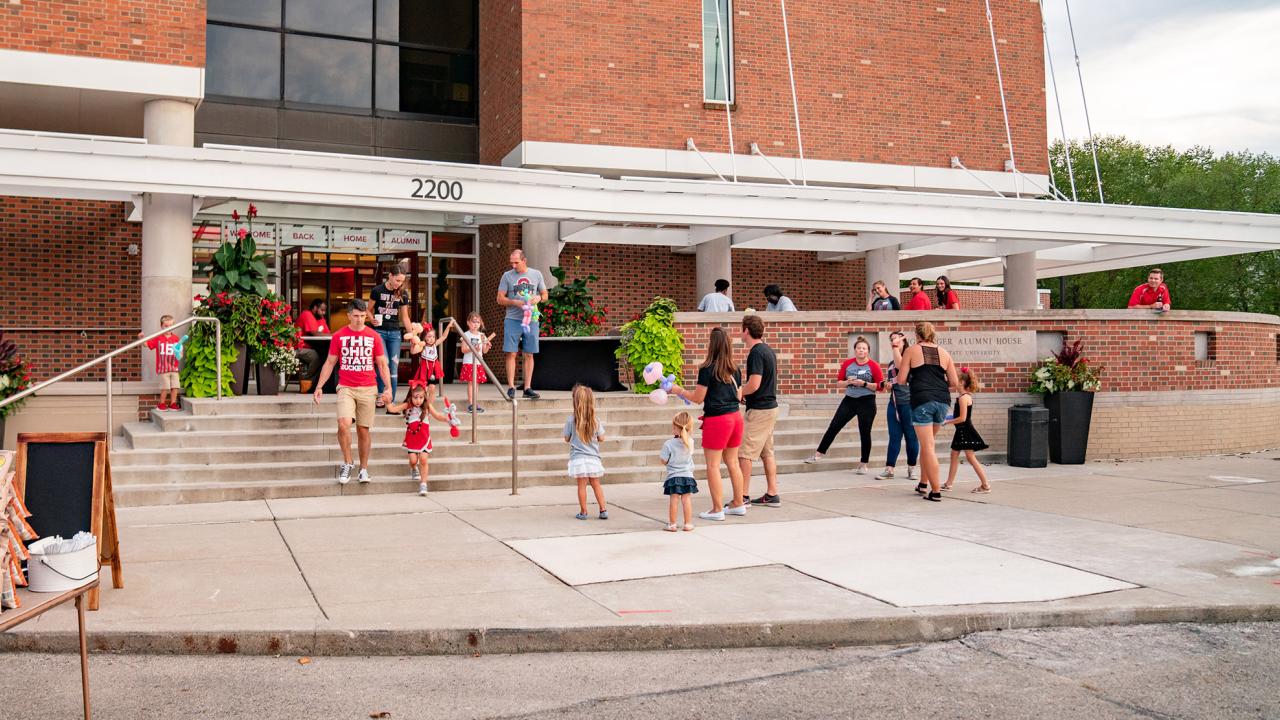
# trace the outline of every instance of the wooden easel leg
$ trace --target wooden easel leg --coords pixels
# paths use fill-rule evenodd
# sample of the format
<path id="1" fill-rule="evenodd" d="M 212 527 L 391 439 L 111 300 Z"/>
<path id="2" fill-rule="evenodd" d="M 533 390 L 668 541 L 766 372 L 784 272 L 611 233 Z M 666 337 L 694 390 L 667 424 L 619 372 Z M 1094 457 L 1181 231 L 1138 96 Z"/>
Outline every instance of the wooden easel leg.
<path id="1" fill-rule="evenodd" d="M 123 579 L 121 554 L 119 546 L 118 524 L 111 479 L 110 467 L 108 462 L 105 474 L 105 504 L 104 533 L 107 537 L 108 544 L 104 547 L 109 548 L 112 573 L 112 588 L 120 589 L 124 587 Z"/>
<path id="2" fill-rule="evenodd" d="M 87 655 L 87 640 L 85 626 L 84 594 L 76 596 L 75 605 L 77 610 L 78 622 L 79 644 L 84 712 L 84 720 L 90 720 L 90 702 Z"/>

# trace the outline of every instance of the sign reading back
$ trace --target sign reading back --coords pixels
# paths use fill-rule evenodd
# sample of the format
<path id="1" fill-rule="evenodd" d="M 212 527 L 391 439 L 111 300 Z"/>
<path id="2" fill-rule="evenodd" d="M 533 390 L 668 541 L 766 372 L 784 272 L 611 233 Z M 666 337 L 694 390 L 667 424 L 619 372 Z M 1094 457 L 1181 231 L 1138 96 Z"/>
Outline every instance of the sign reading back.
<path id="1" fill-rule="evenodd" d="M 1001 332 L 997 331 L 949 331 L 937 333 L 937 343 L 950 353 L 954 361 L 959 364 L 974 363 L 1022 363 L 1035 362 L 1037 358 L 1036 332 L 1032 331 Z M 887 352 L 890 347 L 888 333 L 880 333 L 879 345 Z M 910 332 L 908 336 L 914 343 L 914 335 Z"/>
<path id="2" fill-rule="evenodd" d="M 308 247 L 325 247 L 327 243 L 327 232 L 323 226 L 305 225 L 283 225 L 281 229 L 281 245 L 286 248 L 295 246 Z"/>

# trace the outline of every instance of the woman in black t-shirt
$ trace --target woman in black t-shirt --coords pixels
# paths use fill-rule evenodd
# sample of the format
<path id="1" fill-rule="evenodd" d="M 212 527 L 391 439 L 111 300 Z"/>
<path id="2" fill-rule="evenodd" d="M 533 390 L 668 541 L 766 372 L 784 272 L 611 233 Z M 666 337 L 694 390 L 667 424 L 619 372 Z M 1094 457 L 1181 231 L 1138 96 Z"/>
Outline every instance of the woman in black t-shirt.
<path id="1" fill-rule="evenodd" d="M 710 333 L 707 356 L 699 369 L 695 390 L 689 391 L 675 385 L 671 393 L 703 405 L 702 439 L 712 510 L 698 514 L 704 520 L 723 521 L 726 515 L 746 515 L 746 505 L 742 499 L 742 476 L 737 454 L 743 438 L 744 422 L 739 410 L 741 379 L 741 372 L 734 363 L 729 338 L 722 328 L 716 327 Z M 727 465 L 733 491 L 731 505 L 727 508 L 723 507 L 720 467 L 722 461 Z"/>

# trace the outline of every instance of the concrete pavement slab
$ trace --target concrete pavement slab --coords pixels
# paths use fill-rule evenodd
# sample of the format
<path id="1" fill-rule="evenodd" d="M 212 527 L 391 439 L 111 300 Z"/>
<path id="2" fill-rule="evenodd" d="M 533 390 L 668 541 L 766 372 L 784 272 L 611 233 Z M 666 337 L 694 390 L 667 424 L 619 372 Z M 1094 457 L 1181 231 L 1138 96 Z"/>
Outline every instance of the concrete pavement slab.
<path id="1" fill-rule="evenodd" d="M 569 537 L 523 540 L 510 543 L 511 547 L 568 584 L 573 586 L 622 580 L 703 572 L 769 564 L 766 560 L 703 537 L 703 528 L 693 532 L 674 532 L 658 531 L 579 537 Z"/>
<path id="2" fill-rule="evenodd" d="M 442 512 L 445 508 L 429 496 L 424 498 L 413 494 L 400 493 L 353 496 L 340 496 L 269 499 L 265 501 L 273 516 L 278 519 L 290 519 L 368 515 L 401 514 L 414 514 L 426 512 Z"/>
<path id="3" fill-rule="evenodd" d="M 848 516 L 875 510 L 897 510 L 918 509 L 923 504 L 919 495 L 912 490 L 913 485 L 898 482 L 892 485 L 886 485 L 789 494 L 783 498 L 783 508 L 799 505 L 843 516 Z"/>
<path id="4" fill-rule="evenodd" d="M 271 520 L 272 514 L 265 501 L 260 500 L 211 503 L 199 503 L 161 506 L 123 507 L 117 509 L 117 520 L 121 526 L 175 524 L 180 525 Z"/>
<path id="5" fill-rule="evenodd" d="M 1236 487 L 1230 488 L 1200 488 L 1162 494 L 1159 500 L 1199 508 L 1209 508 L 1258 515 L 1263 515 L 1280 518 L 1280 494 L 1247 493 Z M 1169 518 L 1168 521 L 1176 520 L 1182 518 Z"/>
<path id="6" fill-rule="evenodd" d="M 400 630 L 426 627 L 439 628 L 510 627 L 542 628 L 608 624 L 618 622 L 620 616 L 569 587 L 556 582 L 545 586 L 523 587 L 516 594 L 508 590 L 423 596 L 400 600 L 375 600 L 353 603 L 336 603 L 325 607 L 333 626 L 338 628 Z"/>
<path id="7" fill-rule="evenodd" d="M 781 565 L 767 566 L 586 585 L 577 588 L 581 593 L 625 618 L 628 622 L 642 624 L 669 623 L 702 623 L 715 621 L 740 622 L 766 621 L 775 622 L 858 616 L 900 614 L 902 610 L 874 599 L 808 576 Z"/>
<path id="8" fill-rule="evenodd" d="M 1093 496 L 1097 496 L 1160 492 L 1178 489 L 1188 489 L 1196 486 L 1171 480 L 1163 481 L 1112 475 L 1079 474 L 1081 475 L 1063 475 L 1046 477 L 1026 476 L 1011 479 L 1006 482 L 1012 485 L 1025 485 L 1075 493 L 1087 493 Z M 972 471 L 968 472 L 966 479 L 973 479 Z M 966 475 L 962 468 L 961 476 Z"/>
<path id="9" fill-rule="evenodd" d="M 1169 492 L 1136 496 L 1126 496 L 1122 503 L 1111 499 L 1107 502 L 1100 502 L 1098 498 L 1083 493 L 1059 493 L 1041 488 L 1022 487 L 1016 490 L 1009 486 L 997 486 L 991 494 L 970 497 L 965 499 L 988 504 L 1001 505 L 1088 519 L 1126 526 L 1139 526 L 1152 523 L 1227 517 L 1237 514 L 1230 510 L 1201 507 L 1173 502 L 1166 498 L 1175 493 Z"/>
<path id="10" fill-rule="evenodd" d="M 520 489 L 519 495 L 511 495 L 508 489 L 463 490 L 434 493 L 429 498 L 451 511 L 464 510 L 489 509 L 508 507 L 547 505 L 555 505 L 576 501 L 576 489 L 562 486 L 534 486 Z M 610 494 L 618 486 L 605 485 L 607 502 Z"/>
<path id="11" fill-rule="evenodd" d="M 726 522 L 737 524 L 750 524 L 762 522 L 775 522 L 838 516 L 838 513 L 796 503 L 784 502 L 781 506 L 775 507 L 751 506 L 745 516 L 730 516 Z M 666 497 L 660 495 L 656 497 L 648 496 L 640 499 L 618 501 L 622 507 L 666 525 L 669 505 Z M 694 496 L 693 504 L 695 513 L 710 509 L 710 500 L 705 497 L 705 491 Z M 694 518 L 694 525 L 701 527 L 712 527 L 712 523 Z"/>
<path id="12" fill-rule="evenodd" d="M 453 516 L 502 541 L 536 538 L 606 534 L 625 532 L 651 531 L 659 524 L 658 520 L 638 514 L 613 503 L 609 508 L 609 520 L 597 521 L 593 505 L 590 510 L 591 519 L 582 522 L 574 517 L 580 508 L 576 505 L 532 506 L 484 510 L 456 511 Z"/>
<path id="13" fill-rule="evenodd" d="M 278 521 L 279 528 L 294 553 L 369 552 L 385 549 L 415 548 L 425 550 L 445 545 L 455 546 L 476 543 L 493 543 L 493 539 L 448 513 L 427 512 L 413 515 L 390 515 L 310 518 Z"/>
<path id="14" fill-rule="evenodd" d="M 261 557 L 289 558 L 289 552 L 273 522 L 269 521 L 180 525 L 125 526 L 120 528 L 122 555 L 128 562 L 130 569 L 137 563 L 162 562 L 181 562 L 193 560 L 239 560 Z"/>
<path id="15" fill-rule="evenodd" d="M 1212 518 L 1153 523 L 1142 526 L 1151 529 L 1181 535 L 1236 544 L 1259 549 L 1271 553 L 1280 554 L 1280 518 L 1266 516 L 1233 514 L 1224 518 Z"/>
<path id="16" fill-rule="evenodd" d="M 902 607 L 929 605 L 963 605 L 996 602 L 1025 602 L 1046 600 L 1132 588 L 1132 584 L 989 547 L 856 518 L 829 519 L 707 529 L 705 535 L 734 548 L 787 565 L 809 575 Z"/>

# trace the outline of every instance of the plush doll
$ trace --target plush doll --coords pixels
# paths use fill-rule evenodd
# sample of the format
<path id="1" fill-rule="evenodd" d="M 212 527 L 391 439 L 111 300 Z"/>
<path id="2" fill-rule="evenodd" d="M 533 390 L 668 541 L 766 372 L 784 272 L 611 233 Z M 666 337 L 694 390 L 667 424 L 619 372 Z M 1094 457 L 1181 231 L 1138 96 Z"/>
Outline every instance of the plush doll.
<path id="1" fill-rule="evenodd" d="M 185 349 L 184 346 L 189 339 L 189 335 L 183 335 L 177 344 L 173 348 L 175 359 L 180 362 Z"/>
<path id="2" fill-rule="evenodd" d="M 532 303 L 533 293 L 527 290 L 520 292 L 519 296 L 525 301 L 522 307 L 523 312 L 522 323 L 522 328 L 525 332 L 529 331 L 532 323 L 537 322 L 540 318 L 541 314 L 537 307 Z"/>

